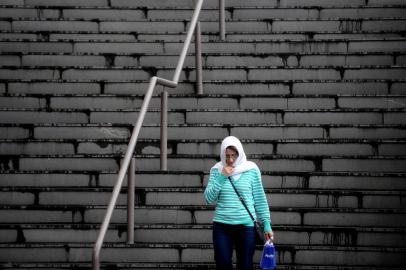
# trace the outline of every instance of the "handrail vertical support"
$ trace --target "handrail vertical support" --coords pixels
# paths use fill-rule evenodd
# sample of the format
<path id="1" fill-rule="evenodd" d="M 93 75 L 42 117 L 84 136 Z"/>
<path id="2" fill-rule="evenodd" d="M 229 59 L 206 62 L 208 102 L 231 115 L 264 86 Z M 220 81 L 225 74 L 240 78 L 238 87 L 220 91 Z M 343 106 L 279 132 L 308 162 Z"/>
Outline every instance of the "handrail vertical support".
<path id="1" fill-rule="evenodd" d="M 133 244 L 134 242 L 134 215 L 135 193 L 135 158 L 133 157 L 130 164 L 128 171 L 128 181 L 127 208 L 127 243 L 129 244 Z"/>
<path id="2" fill-rule="evenodd" d="M 160 169 L 163 171 L 167 171 L 167 136 L 168 114 L 168 92 L 166 91 L 162 91 L 161 96 L 161 118 L 160 139 L 160 151 L 161 155 L 160 160 Z"/>
<path id="3" fill-rule="evenodd" d="M 100 264 L 98 251 L 94 249 L 93 248 L 92 255 L 92 270 L 99 270 L 100 268 Z"/>
<path id="4" fill-rule="evenodd" d="M 195 32 L 195 54 L 196 74 L 196 94 L 198 95 L 202 95 L 203 93 L 202 71 L 202 62 L 201 37 L 201 33 L 200 22 L 198 21 L 196 25 Z"/>
<path id="5" fill-rule="evenodd" d="M 220 40 L 225 40 L 225 0 L 219 0 L 219 24 L 220 36 Z"/>

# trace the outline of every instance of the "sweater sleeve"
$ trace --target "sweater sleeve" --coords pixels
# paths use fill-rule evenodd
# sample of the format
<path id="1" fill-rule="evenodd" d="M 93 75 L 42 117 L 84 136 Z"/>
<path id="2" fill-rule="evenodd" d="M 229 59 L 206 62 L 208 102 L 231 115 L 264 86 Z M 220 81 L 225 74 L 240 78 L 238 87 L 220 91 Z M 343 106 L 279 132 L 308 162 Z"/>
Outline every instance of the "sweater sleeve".
<path id="1" fill-rule="evenodd" d="M 223 185 L 227 178 L 227 177 L 221 174 L 218 170 L 219 169 L 212 169 L 210 172 L 209 181 L 208 179 L 208 184 L 204 192 L 204 195 L 205 199 L 208 204 L 216 204 L 218 197 Z"/>
<path id="2" fill-rule="evenodd" d="M 268 203 L 266 197 L 262 183 L 262 181 L 261 174 L 259 170 L 256 170 L 258 176 L 254 178 L 253 189 L 253 195 L 255 210 L 258 216 L 259 221 L 264 225 L 264 232 L 268 232 L 272 231 L 271 225 L 270 214 Z"/>

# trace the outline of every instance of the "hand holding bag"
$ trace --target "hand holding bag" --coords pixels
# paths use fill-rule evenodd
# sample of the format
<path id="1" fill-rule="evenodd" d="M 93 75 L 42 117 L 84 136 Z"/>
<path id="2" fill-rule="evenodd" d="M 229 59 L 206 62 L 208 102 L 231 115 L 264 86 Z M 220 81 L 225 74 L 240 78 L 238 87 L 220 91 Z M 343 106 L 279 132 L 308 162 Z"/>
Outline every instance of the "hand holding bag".
<path id="1" fill-rule="evenodd" d="M 274 244 L 269 240 L 264 244 L 262 255 L 260 262 L 260 268 L 263 269 L 274 269 L 276 266 L 276 253 Z"/>
<path id="2" fill-rule="evenodd" d="M 249 210 L 245 202 L 243 197 L 240 195 L 233 182 L 230 176 L 228 178 L 235 192 L 239 198 L 239 199 L 242 203 L 244 207 L 250 216 L 250 217 L 254 223 L 254 226 L 256 231 L 256 235 L 255 240 L 256 240 L 256 244 L 264 244 L 265 240 L 264 233 L 264 228 L 262 224 L 255 220 L 255 219 Z"/>

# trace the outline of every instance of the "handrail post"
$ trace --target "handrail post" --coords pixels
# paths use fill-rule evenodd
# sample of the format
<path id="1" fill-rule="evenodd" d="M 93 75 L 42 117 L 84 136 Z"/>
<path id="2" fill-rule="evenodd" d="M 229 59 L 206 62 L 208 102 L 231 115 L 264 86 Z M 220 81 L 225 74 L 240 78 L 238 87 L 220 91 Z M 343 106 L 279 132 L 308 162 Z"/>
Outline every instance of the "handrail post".
<path id="1" fill-rule="evenodd" d="M 198 21 L 196 25 L 195 32 L 195 54 L 196 74 L 196 94 L 198 95 L 202 95 L 203 93 L 202 73 L 202 69 L 201 42 L 201 33 L 200 22 Z"/>
<path id="2" fill-rule="evenodd" d="M 100 264 L 98 251 L 94 249 L 93 248 L 92 255 L 92 270 L 99 270 L 100 268 Z"/>
<path id="3" fill-rule="evenodd" d="M 161 96 L 161 117 L 160 138 L 160 155 L 161 153 L 160 162 L 160 169 L 163 171 L 167 171 L 167 136 L 168 114 L 168 92 L 166 91 L 162 91 Z"/>
<path id="4" fill-rule="evenodd" d="M 128 184 L 127 205 L 127 243 L 129 244 L 133 244 L 134 242 L 134 215 L 135 193 L 135 158 L 133 157 L 130 164 L 128 171 Z"/>
<path id="5" fill-rule="evenodd" d="M 225 0 L 219 0 L 219 24 L 220 40 L 225 40 Z"/>

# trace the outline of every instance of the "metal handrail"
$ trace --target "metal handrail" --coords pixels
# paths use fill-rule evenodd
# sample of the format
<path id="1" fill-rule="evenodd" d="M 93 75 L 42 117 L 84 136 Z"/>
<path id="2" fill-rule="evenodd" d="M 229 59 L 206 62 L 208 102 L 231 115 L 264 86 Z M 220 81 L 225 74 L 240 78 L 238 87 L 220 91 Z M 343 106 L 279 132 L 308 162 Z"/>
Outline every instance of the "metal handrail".
<path id="1" fill-rule="evenodd" d="M 135 169 L 135 163 L 134 158 L 132 158 L 139 133 L 153 93 L 156 84 L 167 86 L 173 88 L 177 86 L 181 72 L 193 34 L 198 24 L 198 19 L 203 2 L 203 0 L 198 0 L 187 34 L 178 62 L 172 81 L 155 76 L 154 75 L 151 79 L 146 93 L 134 128 L 122 164 L 121 164 L 117 180 L 113 190 L 111 198 L 96 241 L 94 245 L 92 256 L 93 270 L 100 270 L 100 253 L 109 224 L 120 192 L 125 175 L 131 162 L 131 171 L 129 176 L 132 180 L 131 187 L 129 182 L 128 188 L 129 190 L 134 188 L 133 172 Z M 127 219 L 132 222 L 133 227 L 133 216 Z M 198 31 L 200 36 L 200 27 L 197 27 Z M 134 242 L 130 238 L 127 242 Z M 197 77 L 201 78 L 201 70 L 200 73 Z M 129 211 L 129 215 L 133 215 L 130 210 Z M 199 47 L 201 44 L 194 44 Z M 201 51 L 200 48 L 195 51 Z M 134 237 L 133 236 L 133 232 L 129 233 Z M 132 206 L 135 206 L 132 201 Z"/>
<path id="2" fill-rule="evenodd" d="M 225 24 L 225 0 L 219 0 L 219 24 L 220 40 L 225 40 L 225 31 L 226 33 Z"/>

